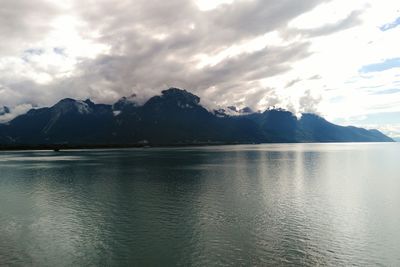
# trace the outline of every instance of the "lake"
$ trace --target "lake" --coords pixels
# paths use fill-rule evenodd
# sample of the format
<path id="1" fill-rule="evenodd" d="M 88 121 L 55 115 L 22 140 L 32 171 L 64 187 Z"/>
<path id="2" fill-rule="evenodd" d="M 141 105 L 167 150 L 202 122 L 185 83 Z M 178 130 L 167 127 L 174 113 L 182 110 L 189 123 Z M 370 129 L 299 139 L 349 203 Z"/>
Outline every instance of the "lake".
<path id="1" fill-rule="evenodd" d="M 0 152 L 0 265 L 25 266 L 259 266 L 283 265 L 378 266 L 400 266 L 400 143 L 375 144 L 281 144 L 224 146 L 189 148 L 154 148 L 111 150 L 101 150 Z"/>

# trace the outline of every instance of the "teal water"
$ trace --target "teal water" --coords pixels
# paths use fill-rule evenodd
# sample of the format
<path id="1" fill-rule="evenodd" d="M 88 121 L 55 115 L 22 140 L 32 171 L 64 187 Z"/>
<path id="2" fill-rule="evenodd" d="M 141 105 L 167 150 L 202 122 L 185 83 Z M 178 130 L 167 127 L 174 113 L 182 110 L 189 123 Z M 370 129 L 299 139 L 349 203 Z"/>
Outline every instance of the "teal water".
<path id="1" fill-rule="evenodd" d="M 274 265 L 387 266 L 400 266 L 400 144 L 276 144 L 188 148 L 182 148 L 40 152 L 0 152 L 0 265 L 23 266 L 268 266 Z"/>

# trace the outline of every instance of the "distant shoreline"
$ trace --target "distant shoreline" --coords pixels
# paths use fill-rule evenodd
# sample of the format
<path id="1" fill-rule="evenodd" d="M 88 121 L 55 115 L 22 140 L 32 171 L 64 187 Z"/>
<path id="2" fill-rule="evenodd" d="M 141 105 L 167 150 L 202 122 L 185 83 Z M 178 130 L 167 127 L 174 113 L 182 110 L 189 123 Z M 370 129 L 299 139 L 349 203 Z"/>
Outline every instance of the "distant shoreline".
<path id="1" fill-rule="evenodd" d="M 286 143 L 278 142 L 259 143 L 243 142 L 237 142 L 227 143 L 221 142 L 199 143 L 187 143 L 165 144 L 95 144 L 91 145 L 87 144 L 83 145 L 54 145 L 0 145 L 0 151 L 33 151 L 37 150 L 44 151 L 49 151 L 53 150 L 54 152 L 65 150 L 76 150 L 85 149 L 89 150 L 94 149 L 117 149 L 140 148 L 153 148 L 194 147 L 216 146 L 237 145 L 249 145 L 272 144 L 329 144 L 336 143 L 340 144 L 353 143 L 396 143 L 396 141 L 392 142 L 355 142 L 351 141 L 347 142 L 341 142 L 333 141 L 331 142 L 284 142 Z"/>
<path id="2" fill-rule="evenodd" d="M 197 146 L 201 147 L 206 146 L 213 146 L 234 145 L 238 145 L 261 144 L 259 143 L 231 143 L 213 142 L 208 143 L 189 143 L 167 144 L 95 144 L 91 145 L 87 144 L 83 145 L 25 145 L 0 145 L 0 151 L 18 151 L 48 150 L 60 151 L 63 150 L 96 149 L 113 149 L 136 148 L 151 148 L 174 147 L 188 147 Z"/>

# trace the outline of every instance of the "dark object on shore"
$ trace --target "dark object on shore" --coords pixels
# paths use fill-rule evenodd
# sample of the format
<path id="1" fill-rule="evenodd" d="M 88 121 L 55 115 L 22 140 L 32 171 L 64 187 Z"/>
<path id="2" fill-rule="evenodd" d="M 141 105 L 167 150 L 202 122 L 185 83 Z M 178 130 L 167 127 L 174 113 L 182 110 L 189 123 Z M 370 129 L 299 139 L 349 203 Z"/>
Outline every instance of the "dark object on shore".
<path id="1" fill-rule="evenodd" d="M 60 150 L 60 148 L 54 148 L 54 152 L 59 152 Z"/>

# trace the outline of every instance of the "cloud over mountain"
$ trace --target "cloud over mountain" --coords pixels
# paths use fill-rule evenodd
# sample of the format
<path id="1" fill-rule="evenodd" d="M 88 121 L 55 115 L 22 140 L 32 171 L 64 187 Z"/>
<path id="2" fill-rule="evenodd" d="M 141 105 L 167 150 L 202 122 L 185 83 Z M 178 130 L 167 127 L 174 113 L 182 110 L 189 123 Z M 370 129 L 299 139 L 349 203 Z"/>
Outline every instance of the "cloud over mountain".
<path id="1" fill-rule="evenodd" d="M 396 21 L 398 4 L 384 1 L 355 1 L 347 4 L 339 0 L 330 1 L 318 0 L 302 1 L 238 0 L 234 1 L 182 0 L 163 1 L 159 0 L 103 0 L 82 2 L 75 0 L 62 1 L 48 0 L 29 1 L 23 0 L 3 0 L 0 19 L 0 34 L 3 40 L 0 46 L 0 105 L 14 106 L 23 105 L 49 105 L 64 97 L 90 98 L 96 101 L 110 103 L 125 95 L 137 94 L 138 101 L 144 102 L 147 98 L 170 86 L 186 88 L 210 101 L 209 105 L 223 105 L 234 104 L 251 107 L 256 110 L 275 105 L 297 111 L 318 111 L 333 119 L 345 114 L 333 114 L 333 110 L 342 110 L 354 117 L 373 109 L 379 104 L 394 101 L 382 93 L 378 98 L 376 92 L 355 91 L 370 79 L 357 72 L 363 66 L 381 61 L 380 57 L 386 59 L 395 58 L 400 54 L 390 44 L 397 40 L 399 28 L 393 27 L 382 32 L 379 26 Z M 371 73 L 372 79 L 381 86 L 379 90 L 391 90 L 396 83 L 395 73 Z M 356 109 L 348 104 L 357 93 L 364 99 L 365 107 Z M 340 104 L 332 100 L 339 97 L 345 99 Z"/>

